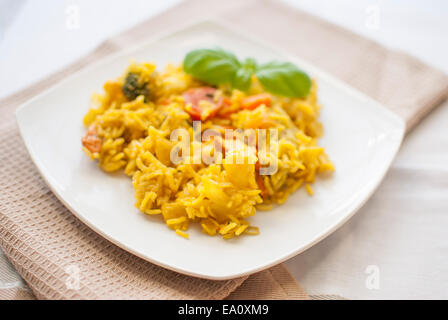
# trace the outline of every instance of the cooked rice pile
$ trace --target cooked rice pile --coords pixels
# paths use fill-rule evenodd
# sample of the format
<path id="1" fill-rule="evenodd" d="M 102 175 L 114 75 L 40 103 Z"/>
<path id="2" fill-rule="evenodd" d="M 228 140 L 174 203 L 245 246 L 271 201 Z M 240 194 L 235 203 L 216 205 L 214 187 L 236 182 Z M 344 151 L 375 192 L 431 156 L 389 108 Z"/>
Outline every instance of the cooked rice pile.
<path id="1" fill-rule="evenodd" d="M 253 79 L 250 91 L 246 93 L 223 86 L 213 90 L 213 102 L 226 100 L 225 107 L 216 112 L 212 103 L 203 100 L 199 104 L 204 112 L 198 116 L 202 119 L 202 131 L 212 128 L 223 134 L 221 145 L 226 145 L 224 130 L 229 128 L 252 129 L 261 128 L 278 130 L 278 145 L 271 145 L 269 138 L 267 150 L 278 148 L 278 169 L 274 175 L 259 175 L 259 163 L 250 162 L 248 157 L 257 157 L 257 149 L 245 157 L 243 165 L 232 162 L 245 145 L 244 141 L 224 150 L 222 164 L 195 164 L 187 160 L 175 166 L 170 160 L 170 151 L 178 143 L 169 139 L 173 129 L 184 128 L 188 131 L 193 142 L 192 118 L 197 117 L 190 103 L 185 101 L 185 94 L 206 86 L 183 72 L 181 66 L 168 65 L 163 72 L 157 72 L 154 64 L 147 63 L 132 63 L 121 78 L 104 83 L 104 94 L 93 94 L 92 106 L 84 118 L 84 124 L 89 128 L 83 140 L 83 149 L 91 159 L 96 159 L 103 170 L 107 172 L 122 170 L 131 177 L 135 191 L 136 207 L 147 215 L 161 215 L 168 226 L 181 236 L 188 237 L 187 230 L 191 222 L 198 222 L 202 227 L 203 232 L 212 236 L 218 234 L 227 239 L 244 234 L 258 234 L 258 228 L 250 225 L 247 218 L 255 214 L 256 209 L 270 209 L 272 205 L 284 203 L 289 195 L 304 184 L 308 193 L 312 194 L 311 186 L 317 173 L 335 170 L 323 148 L 317 145 L 317 139 L 322 133 L 322 126 L 318 119 L 320 106 L 317 102 L 315 82 L 306 99 L 295 99 L 272 96 L 268 106 L 266 102 L 251 108 L 240 108 L 246 97 L 265 93 L 257 80 Z M 201 142 L 203 151 L 216 152 L 213 141 Z"/>

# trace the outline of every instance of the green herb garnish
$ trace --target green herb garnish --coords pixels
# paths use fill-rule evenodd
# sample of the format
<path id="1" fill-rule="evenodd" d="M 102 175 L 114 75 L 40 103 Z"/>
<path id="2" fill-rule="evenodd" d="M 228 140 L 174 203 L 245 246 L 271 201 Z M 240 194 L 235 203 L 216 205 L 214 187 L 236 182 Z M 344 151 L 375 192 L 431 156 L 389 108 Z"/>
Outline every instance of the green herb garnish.
<path id="1" fill-rule="evenodd" d="M 200 49 L 198 50 L 194 50 L 188 53 L 185 58 L 183 67 L 185 72 L 192 75 L 196 78 L 210 84 L 215 85 L 232 82 L 237 71 L 242 66 L 238 60 L 233 54 L 220 49 Z"/>
<path id="2" fill-rule="evenodd" d="M 229 84 L 234 88 L 244 91 L 248 91 L 250 87 L 253 73 L 255 74 L 266 91 L 270 92 L 277 95 L 288 97 L 297 97 L 302 98 L 307 96 L 311 87 L 311 79 L 306 73 L 290 62 L 284 62 L 272 61 L 264 64 L 258 65 L 254 59 L 248 58 L 242 63 L 237 59 L 235 55 L 222 49 L 199 49 L 191 51 L 185 57 L 183 66 L 185 72 L 200 80 L 212 85 Z"/>

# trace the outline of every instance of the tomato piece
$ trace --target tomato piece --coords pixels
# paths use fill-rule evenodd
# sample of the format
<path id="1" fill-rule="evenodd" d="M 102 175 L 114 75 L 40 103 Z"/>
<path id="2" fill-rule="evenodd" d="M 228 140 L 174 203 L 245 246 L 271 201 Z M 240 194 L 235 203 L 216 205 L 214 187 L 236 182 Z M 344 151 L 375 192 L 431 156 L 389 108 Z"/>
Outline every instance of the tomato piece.
<path id="1" fill-rule="evenodd" d="M 201 120 L 201 113 L 200 108 L 196 105 L 192 105 L 191 109 L 187 109 L 187 113 L 190 115 L 193 120 Z"/>
<path id="2" fill-rule="evenodd" d="M 263 93 L 255 95 L 249 96 L 243 99 L 242 100 L 241 104 L 241 108 L 245 109 L 252 110 L 256 108 L 262 104 L 265 104 L 266 106 L 270 106 L 272 97 L 270 94 L 266 93 Z"/>
<path id="3" fill-rule="evenodd" d="M 212 87 L 201 87 L 197 88 L 193 88 L 188 90 L 183 93 L 183 97 L 186 103 L 191 103 L 194 107 L 194 105 L 198 105 L 199 101 L 203 100 L 211 102 L 213 102 L 214 96 L 216 92 L 216 89 Z"/>
<path id="4" fill-rule="evenodd" d="M 210 113 L 210 117 L 212 117 L 216 116 L 217 113 L 224 108 L 229 107 L 231 103 L 229 99 L 226 97 L 221 97 L 216 104 L 216 108 L 213 109 L 211 115 Z"/>
<path id="5" fill-rule="evenodd" d="M 206 120 L 215 116 L 220 109 L 226 104 L 228 99 L 225 97 L 220 98 L 217 102 L 214 101 L 214 97 L 217 89 L 210 87 L 199 87 L 190 89 L 183 93 L 183 97 L 186 104 L 191 104 L 191 107 L 186 110 L 190 115 L 193 120 Z M 200 105 L 200 101 L 208 101 L 211 105 L 211 109 L 203 110 Z"/>
<path id="6" fill-rule="evenodd" d="M 229 98 L 225 97 L 222 97 L 219 102 L 221 105 L 221 107 L 218 113 L 218 117 L 223 118 L 230 118 L 230 115 L 239 110 L 231 110 L 231 101 Z"/>

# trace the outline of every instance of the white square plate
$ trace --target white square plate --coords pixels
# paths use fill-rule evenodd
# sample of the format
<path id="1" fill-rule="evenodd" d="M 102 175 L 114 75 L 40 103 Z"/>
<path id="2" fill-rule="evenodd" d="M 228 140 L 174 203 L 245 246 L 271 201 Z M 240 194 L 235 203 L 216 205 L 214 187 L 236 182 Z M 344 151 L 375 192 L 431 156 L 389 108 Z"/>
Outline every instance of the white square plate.
<path id="1" fill-rule="evenodd" d="M 403 121 L 378 103 L 344 84 L 297 57 L 282 53 L 269 46 L 215 22 L 205 21 L 172 33 L 106 59 L 74 75 L 20 107 L 16 114 L 22 136 L 33 160 L 50 187 L 58 197 L 78 218 L 113 243 L 153 263 L 184 274 L 211 279 L 229 279 L 252 273 L 270 267 L 298 254 L 324 238 L 348 220 L 370 196 L 383 178 L 401 144 L 404 131 Z M 80 140 L 85 132 L 82 122 L 83 115 L 87 112 L 92 91 L 100 91 L 104 82 L 121 74 L 131 58 L 137 61 L 155 61 L 160 68 L 169 62 L 180 63 L 188 50 L 217 45 L 234 52 L 241 58 L 251 56 L 261 62 L 273 59 L 288 60 L 295 63 L 316 79 L 319 87 L 318 97 L 323 106 L 321 117 L 326 132 L 320 142 L 336 165 L 336 171 L 331 178 L 319 179 L 313 186 L 316 194 L 310 198 L 302 188 L 291 196 L 286 203 L 268 212 L 259 212 L 249 220 L 260 228 L 261 234 L 257 236 L 245 236 L 226 241 L 219 237 L 210 237 L 200 232 L 199 228 L 191 227 L 189 240 L 179 237 L 165 225 L 160 217 L 149 217 L 135 209 L 131 180 L 123 174 L 106 174 L 82 152 Z"/>

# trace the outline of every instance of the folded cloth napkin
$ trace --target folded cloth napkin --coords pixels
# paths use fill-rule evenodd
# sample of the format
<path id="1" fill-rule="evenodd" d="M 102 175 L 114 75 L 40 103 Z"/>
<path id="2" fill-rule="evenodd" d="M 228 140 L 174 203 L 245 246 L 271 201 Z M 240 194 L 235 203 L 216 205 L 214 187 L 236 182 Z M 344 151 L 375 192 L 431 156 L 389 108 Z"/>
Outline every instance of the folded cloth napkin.
<path id="1" fill-rule="evenodd" d="M 14 113 L 17 106 L 69 75 L 91 63 L 110 54 L 172 28 L 204 18 L 204 14 L 230 22 L 233 26 L 262 37 L 272 43 L 308 60 L 383 103 L 405 119 L 408 130 L 448 95 L 448 80 L 447 76 L 404 54 L 395 52 L 317 18 L 293 9 L 273 0 L 223 1 L 212 1 L 191 0 L 183 3 L 105 42 L 93 52 L 67 68 L 14 95 L 0 101 L 0 227 L 0 245 L 5 254 L 37 298 L 50 299 L 282 299 L 309 299 L 306 293 L 294 280 L 282 265 L 277 266 L 250 276 L 224 281 L 205 280 L 182 275 L 154 265 L 124 251 L 95 233 L 70 213 L 56 198 L 43 181 L 29 157 L 19 135 Z M 23 287 L 5 288 L 0 287 L 0 298 L 34 298 Z M 71 283 L 74 271 L 81 281 L 75 286 Z"/>

